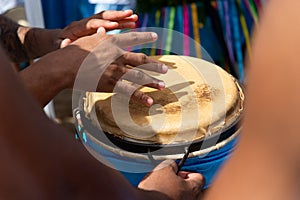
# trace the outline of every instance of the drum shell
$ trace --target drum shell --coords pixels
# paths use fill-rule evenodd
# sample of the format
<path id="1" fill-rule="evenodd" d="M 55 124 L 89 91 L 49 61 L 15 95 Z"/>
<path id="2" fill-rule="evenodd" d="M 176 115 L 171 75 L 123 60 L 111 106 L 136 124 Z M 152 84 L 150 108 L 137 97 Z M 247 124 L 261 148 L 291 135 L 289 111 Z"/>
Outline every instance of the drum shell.
<path id="1" fill-rule="evenodd" d="M 190 152 L 189 157 L 186 161 L 182 169 L 182 170 L 198 172 L 202 173 L 206 180 L 206 188 L 210 185 L 219 168 L 230 155 L 234 149 L 240 130 L 239 122 L 240 120 L 240 116 L 225 128 L 205 138 L 205 145 L 203 145 L 203 139 L 199 139 L 194 141 L 180 144 L 170 144 L 166 145 L 156 144 L 148 144 L 137 141 L 132 141 L 131 138 L 121 138 L 108 133 L 99 134 L 99 126 L 95 127 L 93 124 L 92 119 L 97 119 L 97 115 L 92 117 L 88 116 L 91 113 L 85 113 L 84 102 L 79 102 L 80 107 L 77 114 L 75 113 L 79 125 L 83 126 L 78 128 L 85 145 L 93 151 L 95 156 L 102 155 L 114 166 L 118 166 L 117 170 L 121 171 L 133 185 L 137 184 L 147 172 L 152 170 L 155 165 L 165 159 L 172 159 L 178 161 L 183 158 L 185 152 L 185 148 L 189 148 Z M 239 91 L 241 101 L 237 107 L 238 113 L 241 114 L 243 107 L 243 93 L 238 82 L 234 80 Z M 85 125 L 90 124 L 89 127 Z M 81 98 L 84 99 L 85 95 Z"/>
<path id="2" fill-rule="evenodd" d="M 87 148 L 92 150 L 95 157 L 100 156 L 105 158 L 111 165 L 122 173 L 132 185 L 136 186 L 148 172 L 152 170 L 160 161 L 167 159 L 172 159 L 178 162 L 184 155 L 184 149 L 182 149 L 182 153 L 171 155 L 153 155 L 130 152 L 122 149 L 110 146 L 93 137 L 93 135 L 85 127 L 82 122 L 82 115 L 76 113 L 77 129 L 81 135 L 83 142 Z M 240 129 L 239 128 L 229 137 L 213 146 L 190 153 L 189 157 L 186 161 L 181 170 L 201 173 L 205 178 L 206 181 L 205 188 L 209 187 L 213 180 L 219 169 L 230 156 L 237 142 Z"/>

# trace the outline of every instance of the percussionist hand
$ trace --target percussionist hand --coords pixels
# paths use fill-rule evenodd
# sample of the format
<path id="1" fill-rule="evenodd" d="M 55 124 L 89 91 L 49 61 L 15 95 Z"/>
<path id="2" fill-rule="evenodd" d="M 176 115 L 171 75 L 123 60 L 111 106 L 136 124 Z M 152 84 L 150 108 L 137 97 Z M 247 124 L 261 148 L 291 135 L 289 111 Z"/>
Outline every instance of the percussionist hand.
<path id="1" fill-rule="evenodd" d="M 199 199 L 202 195 L 202 189 L 205 183 L 204 177 L 200 174 L 180 171 L 178 175 L 176 175 L 177 167 L 176 163 L 174 161 L 166 160 L 159 165 L 147 176 L 143 179 L 137 187 L 144 190 L 154 191 L 152 190 L 158 191 L 165 194 L 170 197 L 170 199 L 182 200 Z"/>
<path id="2" fill-rule="evenodd" d="M 124 11 L 104 11 L 94 15 L 88 18 L 83 19 L 79 21 L 71 23 L 71 24 L 62 30 L 58 37 L 61 41 L 60 46 L 62 48 L 68 45 L 79 38 L 86 36 L 91 35 L 95 33 L 99 27 L 104 27 L 106 31 L 115 30 L 113 29 L 135 28 L 135 23 L 139 17 L 130 10 L 126 10 Z"/>
<path id="3" fill-rule="evenodd" d="M 153 99 L 137 89 L 142 85 L 144 85 L 158 89 L 162 89 L 165 85 L 164 82 L 157 79 L 147 74 L 146 71 L 151 71 L 159 73 L 166 73 L 168 69 L 168 66 L 151 59 L 143 54 L 124 51 L 123 48 L 127 47 L 155 41 L 157 38 L 157 34 L 149 32 L 131 32 L 122 34 L 110 35 L 106 35 L 104 28 L 100 28 L 96 34 L 78 39 L 66 48 L 69 49 L 73 46 L 81 47 L 79 48 L 85 52 L 73 51 L 71 61 L 74 57 L 78 57 L 76 61 L 82 57 L 81 65 L 78 70 L 71 65 L 65 65 L 72 67 L 69 69 L 64 69 L 71 73 L 71 80 L 75 81 L 75 88 L 89 91 L 110 92 L 115 92 L 129 94 L 135 100 L 148 106 L 152 105 Z M 69 87 L 73 87 L 73 81 Z"/>

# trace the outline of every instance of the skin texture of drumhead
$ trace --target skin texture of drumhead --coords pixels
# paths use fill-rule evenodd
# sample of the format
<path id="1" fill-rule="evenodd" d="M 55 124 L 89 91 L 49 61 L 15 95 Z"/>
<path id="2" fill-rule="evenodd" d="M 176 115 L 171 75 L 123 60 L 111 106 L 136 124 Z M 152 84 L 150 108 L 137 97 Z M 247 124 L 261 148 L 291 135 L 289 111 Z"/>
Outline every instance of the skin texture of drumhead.
<path id="1" fill-rule="evenodd" d="M 131 100 L 130 97 L 121 94 L 107 93 L 87 93 L 84 106 L 87 117 L 91 119 L 96 126 L 109 133 L 122 138 L 158 144 L 173 144 L 192 141 L 203 138 L 208 135 L 214 134 L 229 126 L 238 118 L 242 110 L 243 94 L 235 79 L 221 68 L 215 65 L 203 60 L 191 57 L 170 55 L 153 57 L 169 66 L 169 71 L 165 74 L 156 74 L 152 72 L 143 71 L 148 74 L 164 81 L 167 87 L 162 90 L 158 90 L 146 87 L 140 89 L 153 98 L 154 104 L 150 107 L 142 105 Z M 89 114 L 93 112 L 97 115 Z"/>

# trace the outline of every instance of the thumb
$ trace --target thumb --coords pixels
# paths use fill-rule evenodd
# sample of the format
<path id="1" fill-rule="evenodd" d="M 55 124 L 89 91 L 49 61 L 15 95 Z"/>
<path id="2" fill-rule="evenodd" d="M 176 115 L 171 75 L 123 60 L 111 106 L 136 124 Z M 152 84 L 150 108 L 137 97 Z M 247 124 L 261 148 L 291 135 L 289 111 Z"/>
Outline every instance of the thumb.
<path id="1" fill-rule="evenodd" d="M 204 187 L 205 183 L 205 178 L 202 174 L 198 173 L 190 173 L 188 172 L 185 177 L 185 181 L 187 181 L 190 185 L 194 187 L 198 187 L 200 190 Z"/>
<path id="2" fill-rule="evenodd" d="M 99 27 L 97 30 L 97 34 L 101 34 L 99 35 L 104 36 L 106 34 L 106 30 L 102 27 Z"/>
<path id="3" fill-rule="evenodd" d="M 63 40 L 60 45 L 60 48 L 63 48 L 71 44 L 72 43 L 71 39 L 67 38 Z"/>

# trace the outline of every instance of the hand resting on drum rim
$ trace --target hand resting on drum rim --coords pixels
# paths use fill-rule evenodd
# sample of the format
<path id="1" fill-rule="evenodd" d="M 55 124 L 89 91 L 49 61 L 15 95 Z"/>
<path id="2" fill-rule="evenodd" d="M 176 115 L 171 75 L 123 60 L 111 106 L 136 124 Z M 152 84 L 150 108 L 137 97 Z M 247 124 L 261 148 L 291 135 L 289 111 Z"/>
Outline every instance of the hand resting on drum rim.
<path id="1" fill-rule="evenodd" d="M 149 174 L 142 180 L 138 186 L 138 188 L 146 190 L 155 191 L 163 191 L 172 199 L 182 199 L 186 200 L 193 199 L 201 199 L 202 194 L 202 189 L 205 184 L 205 180 L 202 174 L 181 171 L 176 175 L 178 169 L 177 165 L 174 161 L 170 160 L 166 160 L 161 163 Z M 157 184 L 157 180 L 164 180 L 164 184 Z"/>

